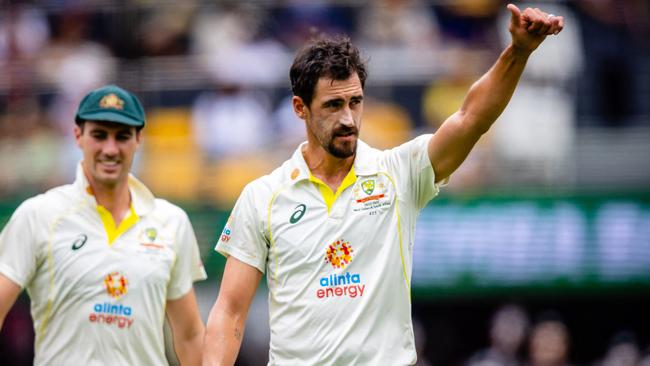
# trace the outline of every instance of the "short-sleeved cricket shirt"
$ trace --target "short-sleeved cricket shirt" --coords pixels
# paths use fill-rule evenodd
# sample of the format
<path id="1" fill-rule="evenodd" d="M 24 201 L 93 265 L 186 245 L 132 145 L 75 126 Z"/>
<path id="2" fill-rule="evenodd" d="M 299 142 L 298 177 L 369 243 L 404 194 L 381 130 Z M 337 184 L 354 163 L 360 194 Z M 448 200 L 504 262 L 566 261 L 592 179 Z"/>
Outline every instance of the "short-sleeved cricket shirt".
<path id="1" fill-rule="evenodd" d="M 132 223 L 124 232 L 113 235 L 105 229 L 100 206 L 96 204 L 80 164 L 75 183 L 56 188 L 26 201 L 17 209 L 0 235 L 0 273 L 27 290 L 31 301 L 31 310 L 36 336 L 34 365 L 166 365 L 163 343 L 163 328 L 166 300 L 179 298 L 190 291 L 193 281 L 206 278 L 193 229 L 184 211 L 168 202 L 154 197 L 142 183 L 130 175 L 129 187 L 132 200 L 131 213 L 123 220 Z"/>
<path id="2" fill-rule="evenodd" d="M 431 135 L 423 135 L 393 149 L 380 152 L 359 141 L 353 168 L 332 201 L 328 203 L 310 172 L 299 147 L 291 158 L 269 175 L 260 178 L 247 185 L 237 202 L 215 249 L 227 256 L 231 255 L 267 274 L 271 335 L 269 365 L 409 365 L 417 362 L 411 321 L 410 287 L 412 252 L 416 219 L 420 211 L 438 192 L 427 150 Z"/>

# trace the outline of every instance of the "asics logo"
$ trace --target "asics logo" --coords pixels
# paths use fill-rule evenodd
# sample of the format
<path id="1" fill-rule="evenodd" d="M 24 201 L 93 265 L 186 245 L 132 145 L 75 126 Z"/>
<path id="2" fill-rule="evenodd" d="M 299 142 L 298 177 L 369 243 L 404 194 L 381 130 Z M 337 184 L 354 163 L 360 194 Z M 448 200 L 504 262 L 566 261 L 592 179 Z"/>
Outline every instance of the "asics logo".
<path id="1" fill-rule="evenodd" d="M 295 209 L 289 220 L 290 223 L 293 224 L 297 223 L 304 215 L 306 211 L 306 205 L 302 204 L 299 204 Z"/>
<path id="2" fill-rule="evenodd" d="M 71 249 L 76 251 L 84 246 L 87 240 L 87 236 L 86 234 L 82 234 L 77 237 L 77 238 L 72 244 L 72 245 Z"/>

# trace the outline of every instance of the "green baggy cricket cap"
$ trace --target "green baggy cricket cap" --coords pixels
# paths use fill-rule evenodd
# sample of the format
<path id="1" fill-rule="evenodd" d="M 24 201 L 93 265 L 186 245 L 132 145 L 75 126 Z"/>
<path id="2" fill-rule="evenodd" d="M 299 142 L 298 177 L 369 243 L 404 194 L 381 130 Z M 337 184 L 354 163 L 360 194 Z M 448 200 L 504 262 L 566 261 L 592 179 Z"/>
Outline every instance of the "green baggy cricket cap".
<path id="1" fill-rule="evenodd" d="M 80 103 L 75 118 L 76 124 L 85 121 L 103 121 L 123 124 L 140 128 L 145 125 L 145 119 L 143 107 L 135 95 L 115 85 L 107 85 L 94 90 L 87 94 Z"/>

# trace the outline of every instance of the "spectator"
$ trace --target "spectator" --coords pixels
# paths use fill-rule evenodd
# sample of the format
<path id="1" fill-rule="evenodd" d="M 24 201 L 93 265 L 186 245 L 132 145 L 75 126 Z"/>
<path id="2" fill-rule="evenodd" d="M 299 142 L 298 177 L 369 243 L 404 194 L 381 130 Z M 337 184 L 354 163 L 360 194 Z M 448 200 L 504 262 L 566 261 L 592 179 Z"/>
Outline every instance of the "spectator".
<path id="1" fill-rule="evenodd" d="M 205 70 L 212 79 L 220 83 L 233 84 L 249 86 L 271 85 L 281 79 L 290 61 L 283 46 L 277 41 L 266 34 L 263 27 L 267 14 L 261 9 L 251 5 L 242 5 L 222 8 L 215 12 L 207 11 L 198 14 L 192 33 L 193 40 L 192 49 L 197 56 L 201 67 Z"/>
<path id="2" fill-rule="evenodd" d="M 529 342 L 529 354 L 527 366 L 568 366 L 568 355 L 570 339 L 568 329 L 558 316 L 553 313 L 547 313 L 533 326 Z"/>
<path id="3" fill-rule="evenodd" d="M 430 8 L 420 0 L 380 0 L 370 2 L 368 8 L 361 12 L 358 22 L 361 41 L 369 46 L 380 47 L 396 47 L 416 49 L 429 48 L 435 48 L 439 42 L 439 33 L 437 24 Z"/>
<path id="4" fill-rule="evenodd" d="M 520 366 L 522 363 L 518 353 L 528 331 L 529 321 L 525 311 L 520 306 L 513 304 L 509 304 L 501 307 L 497 310 L 492 318 L 490 328 L 490 347 L 479 352 L 470 359 L 469 366 L 485 366 L 489 365 L 510 366 Z"/>
<path id="5" fill-rule="evenodd" d="M 215 91 L 208 91 L 199 95 L 192 108 L 193 134 L 198 144 L 209 159 L 219 160 L 218 159 L 256 151 L 268 144 L 270 135 L 269 131 L 272 127 L 268 119 L 271 113 L 270 106 L 265 95 L 248 91 L 240 85 L 231 84 L 218 86 Z"/>
<path id="6" fill-rule="evenodd" d="M 606 354 L 603 360 L 596 365 L 600 366 L 635 366 L 639 365 L 640 357 L 640 353 L 635 335 L 629 331 L 621 331 L 614 335 L 611 340 Z"/>
<path id="7" fill-rule="evenodd" d="M 580 121 L 606 127 L 625 127 L 635 123 L 634 117 L 635 111 L 648 110 L 647 95 L 644 100 L 642 91 L 647 90 L 647 77 L 642 76 L 644 68 L 643 64 L 645 60 L 640 56 L 647 44 L 650 26 L 648 0 L 581 0 L 576 2 L 584 40 L 584 52 L 589 59 L 581 76 L 578 94 Z"/>

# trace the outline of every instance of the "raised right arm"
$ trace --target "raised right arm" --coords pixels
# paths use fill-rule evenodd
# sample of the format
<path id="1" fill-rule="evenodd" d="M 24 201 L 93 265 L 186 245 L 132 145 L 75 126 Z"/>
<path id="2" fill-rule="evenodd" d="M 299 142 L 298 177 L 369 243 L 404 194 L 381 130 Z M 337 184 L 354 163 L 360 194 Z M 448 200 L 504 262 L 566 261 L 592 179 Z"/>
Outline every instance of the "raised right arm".
<path id="1" fill-rule="evenodd" d="M 229 366 L 234 365 L 242 342 L 247 315 L 257 288 L 263 274 L 257 269 L 231 256 L 227 260 L 218 297 L 209 315 L 203 347 L 203 366 Z"/>

